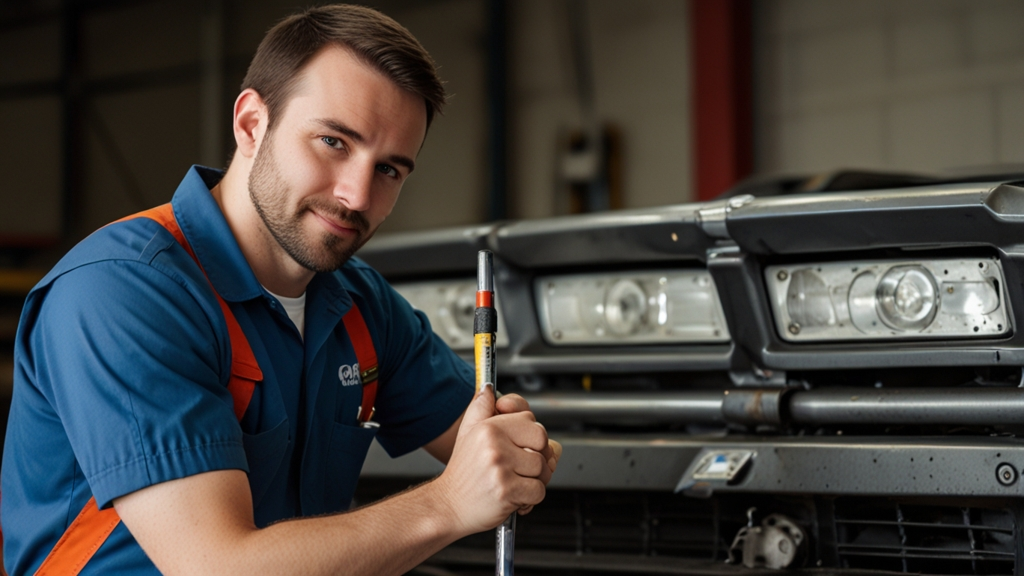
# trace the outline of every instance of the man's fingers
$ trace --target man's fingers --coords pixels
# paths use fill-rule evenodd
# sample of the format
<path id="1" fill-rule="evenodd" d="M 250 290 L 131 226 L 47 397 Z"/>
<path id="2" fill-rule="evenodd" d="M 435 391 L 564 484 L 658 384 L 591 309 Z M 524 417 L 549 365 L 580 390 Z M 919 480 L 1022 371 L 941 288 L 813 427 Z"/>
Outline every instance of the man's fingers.
<path id="1" fill-rule="evenodd" d="M 562 450 L 561 444 L 556 441 L 549 438 L 547 442 L 549 443 L 541 453 L 545 460 L 547 467 L 551 473 L 554 473 L 556 469 L 561 456 Z"/>
<path id="2" fill-rule="evenodd" d="M 528 449 L 521 449 L 518 455 L 514 457 L 512 470 L 516 475 L 527 478 L 534 478 L 541 481 L 546 486 L 549 482 L 553 472 L 549 465 L 549 461 L 541 453 Z"/>
<path id="3" fill-rule="evenodd" d="M 515 450 L 510 459 L 512 464 L 511 468 L 514 473 L 519 476 L 531 478 L 539 478 L 548 468 L 546 461 L 540 453 L 529 449 L 513 449 Z"/>
<path id="4" fill-rule="evenodd" d="M 541 473 L 536 477 L 546 486 L 550 481 L 551 477 L 553 473 L 553 470 L 550 466 L 548 461 L 541 456 L 542 461 L 541 464 Z"/>
<path id="5" fill-rule="evenodd" d="M 523 479 L 523 483 L 519 485 L 513 500 L 520 511 L 527 507 L 530 511 L 536 505 L 542 502 L 546 494 L 546 485 L 536 479 Z"/>
<path id="6" fill-rule="evenodd" d="M 549 447 L 548 445 L 549 450 L 553 453 L 553 457 L 549 458 L 549 466 L 554 473 L 563 451 L 562 445 L 558 442 L 549 438 L 548 441 Z"/>
<path id="7" fill-rule="evenodd" d="M 519 412 L 521 413 L 497 415 L 490 420 L 488 424 L 496 427 L 510 439 L 513 443 L 521 448 L 529 448 L 537 452 L 543 452 L 548 445 L 548 441 L 546 429 L 534 420 L 532 413 L 528 412 Z"/>
<path id="8" fill-rule="evenodd" d="M 529 411 L 529 405 L 527 401 L 516 393 L 504 395 L 496 401 L 496 409 L 499 414 L 509 414 L 519 412 L 525 412 Z"/>
<path id="9" fill-rule="evenodd" d="M 547 444 L 541 452 L 544 456 L 547 461 L 552 459 L 557 460 L 558 458 L 555 453 L 555 452 L 551 442 L 555 442 L 549 438 L 547 441 Z"/>

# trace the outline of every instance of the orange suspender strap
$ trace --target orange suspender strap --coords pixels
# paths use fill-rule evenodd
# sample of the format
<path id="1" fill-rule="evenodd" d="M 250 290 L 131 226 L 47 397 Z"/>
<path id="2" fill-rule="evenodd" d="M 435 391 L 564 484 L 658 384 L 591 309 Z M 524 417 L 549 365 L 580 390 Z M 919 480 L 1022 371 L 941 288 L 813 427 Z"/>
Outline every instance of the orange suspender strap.
<path id="1" fill-rule="evenodd" d="M 358 423 L 365 424 L 371 421 L 375 413 L 375 402 L 377 390 L 379 369 L 377 357 L 373 343 L 364 319 L 355 302 L 342 319 L 356 354 L 362 386 L 362 401 L 357 416 Z"/>
<path id="2" fill-rule="evenodd" d="M 36 576 L 50 575 L 69 576 L 77 575 L 109 536 L 120 522 L 120 518 L 113 507 L 103 510 L 98 509 L 93 496 L 64 533 L 37 571 Z"/>
<path id="3" fill-rule="evenodd" d="M 255 382 L 263 380 L 263 376 L 248 341 L 237 320 L 226 302 L 210 283 L 212 289 L 220 306 L 227 325 L 232 353 L 231 373 L 228 384 L 228 389 L 232 396 L 234 412 L 238 420 L 242 419 L 254 392 Z M 168 230 L 193 259 L 205 275 L 205 271 L 181 230 L 174 216 L 172 206 L 168 203 L 118 221 L 142 217 L 152 219 Z"/>
<path id="4" fill-rule="evenodd" d="M 102 545 L 121 521 L 114 507 L 99 511 L 94 496 L 87 503 L 48 555 L 36 573 L 37 576 L 49 575 L 76 576 Z M 248 341 L 227 304 L 214 289 L 227 324 L 232 352 L 232 362 L 228 388 L 232 396 L 234 413 L 240 421 L 254 393 L 255 382 L 262 380 L 263 376 Z M 170 203 L 122 219 L 117 222 L 141 217 L 150 218 L 168 230 L 202 269 L 201 265 L 177 223 Z"/>

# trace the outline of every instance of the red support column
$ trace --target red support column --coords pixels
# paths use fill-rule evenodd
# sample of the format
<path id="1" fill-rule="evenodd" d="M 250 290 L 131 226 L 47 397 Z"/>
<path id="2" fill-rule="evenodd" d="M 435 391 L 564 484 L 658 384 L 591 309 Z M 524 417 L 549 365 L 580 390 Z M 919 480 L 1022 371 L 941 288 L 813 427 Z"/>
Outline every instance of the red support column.
<path id="1" fill-rule="evenodd" d="M 694 157 L 694 180 L 697 198 L 703 200 L 714 198 L 753 171 L 752 12 L 751 0 L 690 0 L 690 20 L 692 44 L 692 98 L 691 102 Z"/>

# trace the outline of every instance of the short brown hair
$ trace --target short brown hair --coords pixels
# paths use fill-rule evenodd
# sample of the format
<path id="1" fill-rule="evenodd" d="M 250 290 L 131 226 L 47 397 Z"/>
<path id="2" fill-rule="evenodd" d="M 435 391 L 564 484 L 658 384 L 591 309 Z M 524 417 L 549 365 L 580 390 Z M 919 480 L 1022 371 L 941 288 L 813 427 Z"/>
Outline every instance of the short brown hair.
<path id="1" fill-rule="evenodd" d="M 333 44 L 347 48 L 359 58 L 377 70 L 399 87 L 421 97 L 425 100 L 428 128 L 436 112 L 440 114 L 446 99 L 445 90 L 437 72 L 435 63 L 425 49 L 408 30 L 389 17 L 373 9 L 354 5 L 337 4 L 311 8 L 286 18 L 272 28 L 260 43 L 240 89 L 254 89 L 267 105 L 269 114 L 268 129 L 273 127 L 293 90 L 299 73 L 309 60 L 324 47 Z"/>

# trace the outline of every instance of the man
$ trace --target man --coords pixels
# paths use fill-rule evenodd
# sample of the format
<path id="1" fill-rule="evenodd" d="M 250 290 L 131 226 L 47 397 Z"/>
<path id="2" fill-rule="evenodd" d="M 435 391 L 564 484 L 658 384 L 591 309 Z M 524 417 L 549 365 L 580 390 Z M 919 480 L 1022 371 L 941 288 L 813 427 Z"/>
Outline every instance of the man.
<path id="1" fill-rule="evenodd" d="M 349 257 L 370 237 L 392 209 L 445 94 L 428 55 L 404 28 L 371 9 L 331 5 L 288 18 L 270 31 L 257 52 L 234 108 L 235 155 L 226 173 L 193 167 L 161 217 L 138 217 L 106 226 L 73 249 L 28 297 L 17 340 L 16 383 L 2 471 L 2 517 L 7 569 L 15 574 L 47 572 L 142 574 L 375 574 L 402 573 L 463 535 L 494 528 L 511 512 L 525 512 L 541 501 L 560 452 L 518 396 L 473 395 L 473 372 L 431 333 L 428 323 L 365 265 Z M 393 456 L 422 447 L 448 465 L 441 477 L 382 502 L 346 513 L 363 458 L 374 435 Z M 368 340 L 379 359 L 379 383 L 373 410 L 365 410 L 368 371 L 359 369 L 360 343 Z M 361 312 L 366 339 L 346 321 L 353 308 Z M 240 366 L 243 349 L 250 350 L 259 368 Z M 108 530 L 101 539 L 82 527 L 100 523 Z M 86 550 L 85 559 L 65 560 L 67 550 Z M 239 405 L 239 382 L 249 381 L 249 393 Z"/>

